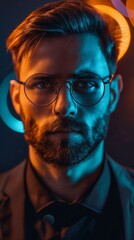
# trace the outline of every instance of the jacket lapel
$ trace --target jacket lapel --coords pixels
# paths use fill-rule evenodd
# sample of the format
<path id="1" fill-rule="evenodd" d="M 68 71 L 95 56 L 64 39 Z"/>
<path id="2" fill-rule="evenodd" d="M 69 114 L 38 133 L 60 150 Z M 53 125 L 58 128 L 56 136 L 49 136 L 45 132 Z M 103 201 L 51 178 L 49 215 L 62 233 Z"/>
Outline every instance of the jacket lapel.
<path id="1" fill-rule="evenodd" d="M 0 196 L 0 228 L 1 239 L 16 240 L 24 240 L 24 216 L 25 208 L 24 204 L 25 204 L 24 183 L 24 177 L 25 161 L 22 163 L 14 169 L 9 172 L 4 178 L 3 184 L 1 184 L 2 188 L 2 196 Z"/>
<path id="2" fill-rule="evenodd" d="M 134 202 L 133 204 L 134 196 L 134 191 L 132 191 L 133 186 L 131 181 L 131 187 L 130 184 L 130 180 L 128 183 L 125 177 L 124 179 L 127 185 L 129 185 L 129 187 L 125 187 L 125 183 L 120 184 L 119 188 L 121 199 L 121 201 L 123 213 L 124 226 L 125 240 L 134 240 Z"/>
<path id="3" fill-rule="evenodd" d="M 128 171 L 124 171 L 122 167 L 121 167 L 112 160 L 111 162 L 111 160 L 109 161 L 111 170 L 113 173 L 114 177 L 115 177 L 119 192 L 121 204 L 122 206 L 123 219 L 124 225 L 124 230 L 125 240 L 134 240 L 134 184 L 132 179 L 130 176 L 127 172 Z"/>

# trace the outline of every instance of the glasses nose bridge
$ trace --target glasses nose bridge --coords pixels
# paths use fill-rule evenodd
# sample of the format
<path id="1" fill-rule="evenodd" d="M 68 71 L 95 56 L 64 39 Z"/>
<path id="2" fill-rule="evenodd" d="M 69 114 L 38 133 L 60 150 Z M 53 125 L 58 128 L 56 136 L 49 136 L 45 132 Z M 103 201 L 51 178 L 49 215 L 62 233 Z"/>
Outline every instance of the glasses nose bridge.
<path id="1" fill-rule="evenodd" d="M 67 81 L 59 81 L 57 82 L 59 90 L 58 92 L 59 92 L 63 85 L 69 84 L 70 88 L 67 86 L 67 87 L 71 92 L 71 88 L 72 84 L 69 80 Z"/>
<path id="2" fill-rule="evenodd" d="M 57 83 L 58 87 L 57 98 L 58 98 L 60 91 L 64 85 L 66 86 L 70 93 L 71 97 L 72 97 L 72 92 L 71 94 L 72 90 L 71 92 L 72 84 L 69 80 L 67 81 L 58 81 Z M 68 83 L 69 85 L 70 86 L 67 85 Z"/>

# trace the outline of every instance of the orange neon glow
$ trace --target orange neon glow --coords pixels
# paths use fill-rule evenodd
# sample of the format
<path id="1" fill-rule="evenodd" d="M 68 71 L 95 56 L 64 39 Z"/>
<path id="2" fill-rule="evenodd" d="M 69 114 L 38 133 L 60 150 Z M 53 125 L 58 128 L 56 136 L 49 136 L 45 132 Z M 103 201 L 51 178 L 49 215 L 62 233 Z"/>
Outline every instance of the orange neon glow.
<path id="1" fill-rule="evenodd" d="M 129 19 L 131 23 L 133 26 L 134 27 L 134 1 L 130 0 L 127 0 L 126 3 L 126 5 L 127 9 L 131 9 L 132 11 L 133 9 L 133 16 L 132 14 L 130 15 L 129 11 L 127 10 L 128 14 Z"/>
<path id="2" fill-rule="evenodd" d="M 104 5 L 94 5 L 95 8 L 97 8 L 97 10 L 106 14 L 113 18 L 117 23 L 119 25 L 121 33 L 120 46 L 119 48 L 120 52 L 119 51 L 118 61 L 124 56 L 128 49 L 130 44 L 131 39 L 131 35 L 129 26 L 126 20 L 121 13 L 120 13 L 115 9 L 111 7 Z"/>

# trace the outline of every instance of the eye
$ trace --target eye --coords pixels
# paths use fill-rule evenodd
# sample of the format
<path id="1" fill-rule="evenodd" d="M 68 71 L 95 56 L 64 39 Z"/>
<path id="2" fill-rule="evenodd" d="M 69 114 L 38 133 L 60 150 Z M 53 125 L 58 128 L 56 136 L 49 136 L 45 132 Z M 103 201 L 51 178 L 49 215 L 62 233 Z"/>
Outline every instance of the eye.
<path id="1" fill-rule="evenodd" d="M 96 85 L 92 82 L 88 80 L 87 81 L 85 80 L 81 81 L 79 81 L 77 82 L 77 86 L 81 88 L 90 88 L 95 86 Z"/>
<path id="2" fill-rule="evenodd" d="M 39 89 L 45 89 L 51 87 L 51 85 L 49 81 L 45 80 L 39 81 L 41 80 L 35 82 L 37 83 L 34 83 L 34 87 L 38 88 Z"/>
<path id="3" fill-rule="evenodd" d="M 94 81 L 87 79 L 85 80 L 76 80 L 74 83 L 74 87 L 73 85 L 74 91 L 92 91 L 96 89 L 97 87 L 96 83 Z"/>
<path id="4" fill-rule="evenodd" d="M 47 78 L 40 78 L 42 79 L 38 78 L 32 78 L 27 81 L 27 86 L 26 84 L 27 88 L 32 89 L 46 89 L 51 88 L 53 87 L 53 83 L 51 79 Z"/>

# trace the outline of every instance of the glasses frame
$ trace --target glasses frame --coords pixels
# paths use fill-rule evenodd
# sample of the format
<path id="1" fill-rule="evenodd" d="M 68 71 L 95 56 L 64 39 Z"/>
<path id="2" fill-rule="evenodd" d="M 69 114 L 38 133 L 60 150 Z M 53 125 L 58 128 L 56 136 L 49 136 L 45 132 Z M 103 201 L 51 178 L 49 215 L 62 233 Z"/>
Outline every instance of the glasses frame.
<path id="1" fill-rule="evenodd" d="M 114 74 L 110 75 L 108 75 L 104 77 L 103 78 L 98 75 L 98 74 L 90 72 L 87 72 L 80 74 L 76 77 L 74 77 L 72 82 L 68 81 L 57 81 L 56 79 L 57 83 L 58 89 L 57 93 L 56 98 L 49 103 L 45 105 L 42 106 L 34 103 L 31 101 L 27 95 L 26 90 L 26 85 L 27 81 L 33 76 L 40 75 L 50 76 L 48 77 L 52 76 L 44 73 L 39 73 L 32 75 L 27 79 L 26 80 L 25 82 L 18 80 L 16 80 L 18 83 L 24 86 L 24 92 L 27 99 L 34 105 L 38 107 L 46 107 L 50 105 L 58 98 L 59 92 L 63 84 L 69 83 L 70 85 L 70 93 L 72 98 L 75 102 L 81 106 L 86 107 L 91 107 L 95 105 L 99 102 L 100 102 L 103 97 L 105 93 L 105 86 L 106 84 L 110 84 L 112 81 L 114 77 Z M 83 76 L 86 74 L 88 74 L 93 75 L 97 77 L 103 82 L 104 86 L 104 90 L 102 95 L 100 99 L 95 103 L 91 105 L 87 106 L 84 105 L 80 103 L 74 98 L 72 93 L 73 91 L 73 90 L 72 86 L 74 82 L 78 77 Z M 103 81 L 108 78 L 109 78 L 107 81 Z"/>

